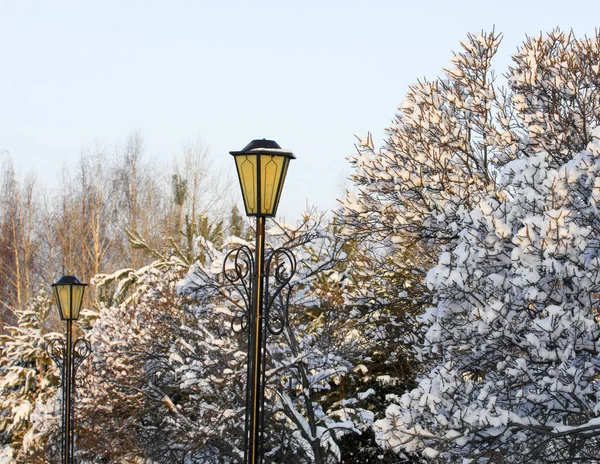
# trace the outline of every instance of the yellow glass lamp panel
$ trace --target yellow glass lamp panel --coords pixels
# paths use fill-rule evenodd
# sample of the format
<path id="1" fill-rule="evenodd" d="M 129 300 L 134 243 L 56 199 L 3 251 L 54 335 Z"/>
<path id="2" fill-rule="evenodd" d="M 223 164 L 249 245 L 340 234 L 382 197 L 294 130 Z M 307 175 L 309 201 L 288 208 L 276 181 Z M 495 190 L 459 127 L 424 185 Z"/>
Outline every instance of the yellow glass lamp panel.
<path id="1" fill-rule="evenodd" d="M 71 298 L 71 291 L 69 285 L 58 285 L 53 287 L 55 295 L 56 300 L 59 306 L 61 318 L 65 320 L 70 318 Z"/>
<path id="2" fill-rule="evenodd" d="M 247 214 L 257 214 L 257 200 L 258 202 L 256 187 L 257 181 L 256 177 L 257 171 L 257 155 L 244 155 L 235 157 L 236 165 L 241 186 L 242 192 Z"/>
<path id="3" fill-rule="evenodd" d="M 81 308 L 85 287 L 84 285 L 72 285 L 72 303 L 73 305 L 71 311 L 71 318 L 75 320 L 79 318 L 79 312 Z"/>
<path id="4" fill-rule="evenodd" d="M 66 320 L 70 319 L 77 320 L 79 316 L 79 313 L 82 303 L 85 286 L 83 285 L 57 285 L 53 287 L 54 289 L 55 297 L 59 306 L 61 319 Z"/>
<path id="5" fill-rule="evenodd" d="M 281 175 L 285 172 L 284 168 L 286 164 L 287 158 L 283 156 L 263 155 L 261 162 L 261 209 L 261 213 L 265 215 L 274 215 L 279 200 L 280 188 L 283 180 Z"/>

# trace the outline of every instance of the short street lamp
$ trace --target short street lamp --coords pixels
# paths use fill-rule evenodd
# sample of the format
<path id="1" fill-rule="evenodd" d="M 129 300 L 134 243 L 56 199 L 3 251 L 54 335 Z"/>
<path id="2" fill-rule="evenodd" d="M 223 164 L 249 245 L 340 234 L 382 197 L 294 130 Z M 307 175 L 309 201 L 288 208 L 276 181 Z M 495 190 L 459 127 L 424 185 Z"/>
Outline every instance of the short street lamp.
<path id="1" fill-rule="evenodd" d="M 280 334 L 287 325 L 287 298 L 282 298 L 282 292 L 288 285 L 296 269 L 296 261 L 290 250 L 283 248 L 273 250 L 265 259 L 265 218 L 275 216 L 290 159 L 296 159 L 292 152 L 284 150 L 274 141 L 262 139 L 250 142 L 243 150 L 229 152 L 234 156 L 247 216 L 256 216 L 256 233 L 254 257 L 250 248 L 245 246 L 232 250 L 227 256 L 224 263 L 224 274 L 228 281 L 234 285 L 244 301 L 244 312 L 231 322 L 234 332 L 248 332 L 248 344 L 244 455 L 244 462 L 255 464 L 262 462 L 264 430 L 264 403 L 266 340 L 268 334 Z"/>
<path id="2" fill-rule="evenodd" d="M 73 322 L 78 319 L 83 299 L 84 291 L 87 284 L 83 284 L 75 276 L 64 276 L 52 285 L 58 311 L 59 317 L 67 322 L 66 327 L 66 339 L 53 339 L 48 345 L 47 350 L 50 356 L 61 371 L 62 397 L 62 431 L 63 435 L 62 446 L 62 460 L 63 464 L 69 464 L 74 462 L 73 430 L 72 421 L 73 402 L 72 398 L 74 390 L 77 369 L 89 355 L 91 351 L 89 343 L 83 338 L 72 341 Z"/>

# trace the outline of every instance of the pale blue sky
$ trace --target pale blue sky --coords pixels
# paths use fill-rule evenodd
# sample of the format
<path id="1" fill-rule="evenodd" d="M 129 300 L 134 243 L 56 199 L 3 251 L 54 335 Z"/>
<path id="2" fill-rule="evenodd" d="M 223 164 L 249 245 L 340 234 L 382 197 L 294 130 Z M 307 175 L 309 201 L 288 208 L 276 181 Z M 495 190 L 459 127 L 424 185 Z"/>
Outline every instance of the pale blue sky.
<path id="1" fill-rule="evenodd" d="M 253 138 L 272 138 L 298 156 L 290 168 L 279 211 L 290 220 L 296 219 L 307 203 L 325 209 L 334 208 L 349 170 L 345 157 L 353 152 L 354 136 L 372 132 L 380 145 L 385 127 L 389 124 L 408 87 L 420 77 L 437 77 L 468 32 L 490 30 L 494 25 L 505 37 L 495 68 L 504 73 L 511 54 L 526 36 L 555 28 L 574 29 L 578 36 L 591 35 L 600 23 L 600 3 L 595 0 L 581 1 L 369 1 L 256 1 L 252 2 L 184 1 L 0 1 L 0 149 L 9 151 L 21 174 L 34 168 L 40 179 L 49 184 L 64 162 L 75 162 L 84 147 L 93 146 L 97 139 L 108 146 L 121 141 L 135 129 L 145 136 L 148 158 L 166 159 L 198 135 L 204 138 L 219 166 L 233 175 L 234 166 L 228 151 L 241 149 Z"/>

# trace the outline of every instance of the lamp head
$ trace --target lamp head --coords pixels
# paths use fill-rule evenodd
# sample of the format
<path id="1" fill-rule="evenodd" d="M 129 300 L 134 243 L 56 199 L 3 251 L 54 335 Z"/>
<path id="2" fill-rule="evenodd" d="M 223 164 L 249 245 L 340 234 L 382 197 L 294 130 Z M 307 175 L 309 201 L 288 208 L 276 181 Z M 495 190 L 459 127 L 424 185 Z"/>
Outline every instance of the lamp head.
<path id="1" fill-rule="evenodd" d="M 63 276 L 56 282 L 52 284 L 54 295 L 57 303 L 57 307 L 59 315 L 62 320 L 77 320 L 79 317 L 79 313 L 81 308 L 85 287 L 88 285 L 81 283 L 75 276 Z"/>
<path id="2" fill-rule="evenodd" d="M 240 151 L 231 151 L 230 154 L 234 157 L 245 206 L 247 216 L 273 217 L 276 213 L 290 160 L 295 158 L 294 154 L 290 151 L 282 149 L 274 140 L 257 139 L 252 141 Z"/>

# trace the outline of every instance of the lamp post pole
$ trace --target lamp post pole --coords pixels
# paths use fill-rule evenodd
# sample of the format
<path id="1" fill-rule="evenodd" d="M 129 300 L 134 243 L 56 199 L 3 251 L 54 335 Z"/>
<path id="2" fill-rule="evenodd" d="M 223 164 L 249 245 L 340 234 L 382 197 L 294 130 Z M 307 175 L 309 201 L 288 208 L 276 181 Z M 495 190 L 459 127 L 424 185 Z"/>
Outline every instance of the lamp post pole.
<path id="1" fill-rule="evenodd" d="M 48 354 L 59 368 L 61 372 L 62 398 L 62 434 L 61 451 L 63 464 L 74 464 L 74 432 L 72 419 L 73 407 L 73 396 L 77 369 L 85 359 L 90 355 L 91 349 L 88 341 L 82 338 L 73 341 L 73 322 L 78 319 L 86 284 L 82 284 L 78 279 L 72 276 L 64 276 L 57 282 L 52 284 L 60 318 L 66 321 L 66 332 L 64 340 L 59 338 L 51 340 L 47 347 Z"/>
<path id="2" fill-rule="evenodd" d="M 64 463 L 69 464 L 73 462 L 73 452 L 72 419 L 72 385 L 73 381 L 72 370 L 72 320 L 67 320 L 65 355 L 64 377 L 63 388 L 63 414 L 64 452 Z"/>
<path id="3" fill-rule="evenodd" d="M 251 398 L 251 402 L 246 407 L 246 416 L 250 418 L 249 430 L 245 432 L 251 436 L 246 438 L 249 442 L 249 449 L 250 459 L 246 458 L 246 462 L 257 463 L 261 461 L 260 451 L 262 451 L 262 444 L 264 396 L 264 382 L 261 382 L 264 368 L 263 333 L 263 310 L 262 306 L 263 290 L 264 251 L 265 237 L 264 228 L 265 218 L 258 216 L 256 220 L 255 261 L 255 269 L 252 296 L 253 300 L 251 321 L 252 325 L 249 338 L 248 361 L 251 365 L 251 375 L 248 380 Z"/>
<path id="4" fill-rule="evenodd" d="M 247 216 L 256 216 L 255 256 L 247 245 L 230 251 L 225 259 L 223 267 L 225 277 L 240 292 L 244 305 L 241 315 L 233 318 L 232 327 L 235 332 L 248 332 L 246 401 L 244 447 L 244 463 L 249 464 L 260 464 L 263 460 L 266 344 L 267 334 L 279 335 L 287 325 L 287 298 L 279 298 L 285 289 L 290 289 L 289 284 L 297 266 L 294 255 L 287 248 L 278 248 L 265 257 L 265 219 L 275 216 L 290 159 L 296 159 L 292 152 L 284 150 L 274 141 L 262 139 L 250 142 L 242 151 L 229 152 L 234 156 Z"/>

